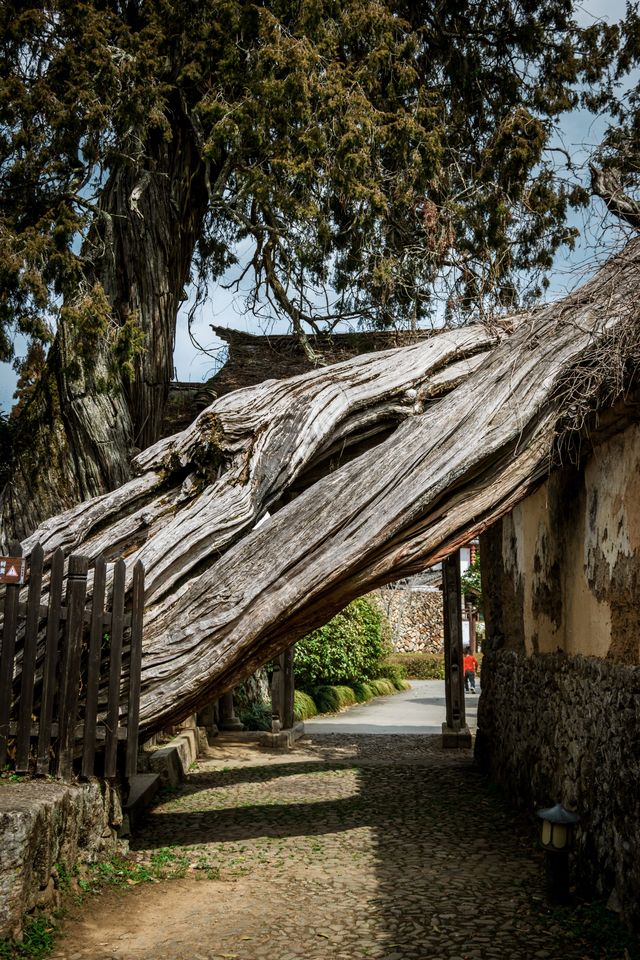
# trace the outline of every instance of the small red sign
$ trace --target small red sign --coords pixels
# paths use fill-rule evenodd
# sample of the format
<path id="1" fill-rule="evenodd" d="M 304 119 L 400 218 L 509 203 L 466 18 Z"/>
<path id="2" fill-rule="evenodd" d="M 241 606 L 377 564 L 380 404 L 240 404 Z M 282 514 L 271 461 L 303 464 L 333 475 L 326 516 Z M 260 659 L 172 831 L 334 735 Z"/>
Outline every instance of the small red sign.
<path id="1" fill-rule="evenodd" d="M 6 557 L 0 556 L 0 583 L 9 584 L 20 584 L 24 583 L 25 563 L 24 558 L 18 557 Z"/>

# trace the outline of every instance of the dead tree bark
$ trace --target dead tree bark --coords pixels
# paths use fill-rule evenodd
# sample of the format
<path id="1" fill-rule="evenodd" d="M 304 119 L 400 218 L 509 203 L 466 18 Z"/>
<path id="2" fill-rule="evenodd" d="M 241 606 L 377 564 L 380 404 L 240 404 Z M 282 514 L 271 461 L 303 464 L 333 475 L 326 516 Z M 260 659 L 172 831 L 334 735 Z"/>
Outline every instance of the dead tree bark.
<path id="1" fill-rule="evenodd" d="M 511 326 L 491 332 L 481 327 L 450 331 L 410 347 L 358 358 L 287 381 L 269 382 L 221 398 L 204 411 L 187 431 L 154 445 L 134 461 L 138 476 L 116 491 L 46 521 L 23 545 L 26 552 L 40 539 L 49 555 L 58 545 L 94 556 L 122 554 L 145 563 L 147 579 L 141 722 L 149 732 L 183 716 L 230 688 L 296 639 L 327 620 L 353 598 L 394 579 L 410 575 L 437 561 L 510 509 L 549 473 L 559 434 L 580 430 L 590 409 L 624 389 L 626 364 L 639 361 L 640 317 L 635 294 L 640 278 L 640 242 L 632 243 L 576 293 L 537 312 L 515 318 Z"/>

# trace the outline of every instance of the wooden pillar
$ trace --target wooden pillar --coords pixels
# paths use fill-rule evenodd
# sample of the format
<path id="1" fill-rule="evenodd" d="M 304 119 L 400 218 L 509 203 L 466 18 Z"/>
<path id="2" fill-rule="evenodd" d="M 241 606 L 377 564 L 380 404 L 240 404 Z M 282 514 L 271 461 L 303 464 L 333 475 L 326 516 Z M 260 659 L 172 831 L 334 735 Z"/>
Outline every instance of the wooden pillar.
<path id="1" fill-rule="evenodd" d="M 293 646 L 290 646 L 281 656 L 281 667 L 283 678 L 283 721 L 284 729 L 289 730 L 293 728 L 294 724 L 294 689 Z"/>
<path id="2" fill-rule="evenodd" d="M 272 734 L 278 734 L 283 728 L 284 700 L 284 693 L 283 672 L 281 668 L 281 658 L 280 656 L 273 662 L 273 671 L 271 681 L 272 726 Z"/>
<path id="3" fill-rule="evenodd" d="M 239 719 L 235 715 L 233 699 L 233 691 L 229 691 L 223 694 L 219 701 L 220 712 L 219 727 L 222 731 L 240 731 L 244 729 L 243 725 Z"/>
<path id="4" fill-rule="evenodd" d="M 272 714 L 272 733 L 277 733 L 283 730 L 289 730 L 293 728 L 294 722 L 294 681 L 293 658 L 293 645 L 278 656 L 274 664 L 271 686 Z"/>
<path id="5" fill-rule="evenodd" d="M 469 652 L 475 654 L 477 649 L 476 626 L 475 609 L 472 603 L 466 603 L 466 611 L 469 628 Z"/>
<path id="6" fill-rule="evenodd" d="M 457 551 L 443 561 L 443 602 L 444 624 L 445 677 L 446 721 L 442 724 L 443 748 L 471 747 L 471 735 L 466 722 L 464 690 L 462 620 L 460 577 L 460 553 Z"/>

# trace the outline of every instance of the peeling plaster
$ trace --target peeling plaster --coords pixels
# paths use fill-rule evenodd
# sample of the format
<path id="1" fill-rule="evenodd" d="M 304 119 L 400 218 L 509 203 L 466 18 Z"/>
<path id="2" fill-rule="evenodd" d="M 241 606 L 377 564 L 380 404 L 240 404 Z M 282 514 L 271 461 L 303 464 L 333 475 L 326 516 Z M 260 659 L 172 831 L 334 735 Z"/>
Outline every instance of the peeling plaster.
<path id="1" fill-rule="evenodd" d="M 599 445 L 584 469 L 562 468 L 502 521 L 500 561 L 503 572 L 493 571 L 490 576 L 498 579 L 493 588 L 502 605 L 497 631 L 504 635 L 506 646 L 532 654 L 557 652 L 604 657 L 630 663 L 640 663 L 640 427 L 635 424 Z"/>

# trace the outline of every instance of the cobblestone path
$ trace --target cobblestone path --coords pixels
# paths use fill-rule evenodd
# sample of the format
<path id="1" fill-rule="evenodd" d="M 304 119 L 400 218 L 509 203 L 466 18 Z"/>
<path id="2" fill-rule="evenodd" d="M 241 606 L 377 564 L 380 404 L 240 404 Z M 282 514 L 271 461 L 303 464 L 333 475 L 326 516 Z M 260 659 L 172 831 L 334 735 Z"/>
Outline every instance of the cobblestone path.
<path id="1" fill-rule="evenodd" d="M 491 960 L 576 960 L 596 956 L 547 918 L 542 902 L 542 864 L 528 825 L 505 807 L 474 768 L 470 751 L 442 751 L 438 737 L 360 737 L 328 736 L 309 739 L 287 755 L 267 754 L 256 748 L 217 747 L 176 793 L 164 795 L 131 845 L 138 859 L 163 858 L 183 873 L 182 878 L 112 890 L 86 901 L 68 921 L 55 955 L 62 960 L 143 960 L 223 960 Z"/>

